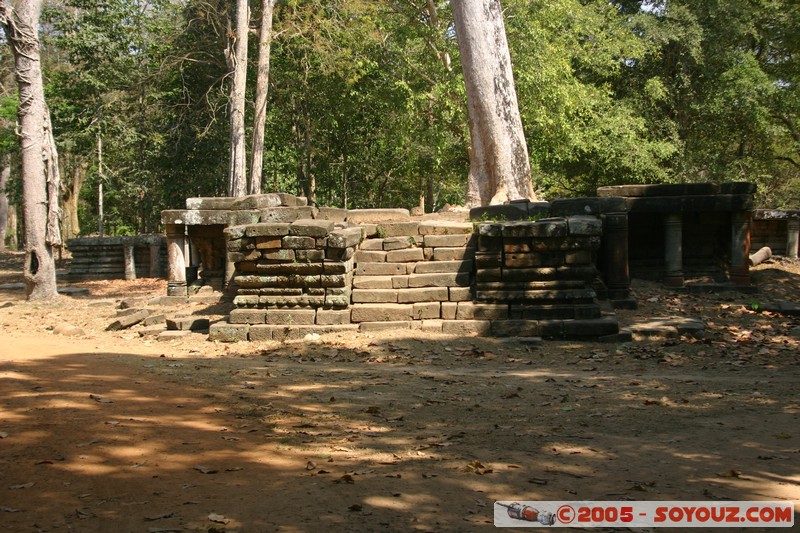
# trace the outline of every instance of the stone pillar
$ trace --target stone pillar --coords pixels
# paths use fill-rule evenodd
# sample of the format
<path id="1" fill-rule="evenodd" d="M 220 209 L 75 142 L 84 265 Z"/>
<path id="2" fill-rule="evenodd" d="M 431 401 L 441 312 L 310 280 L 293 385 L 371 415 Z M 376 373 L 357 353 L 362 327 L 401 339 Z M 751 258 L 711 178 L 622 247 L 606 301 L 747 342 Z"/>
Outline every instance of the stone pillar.
<path id="1" fill-rule="evenodd" d="M 134 244 L 132 239 L 125 239 L 123 242 L 124 270 L 124 279 L 128 280 L 132 280 L 136 279 L 136 270 L 135 261 Z"/>
<path id="2" fill-rule="evenodd" d="M 629 297 L 630 281 L 628 254 L 628 215 L 624 213 L 608 213 L 604 214 L 603 257 L 605 280 L 610 300 L 620 300 Z"/>
<path id="3" fill-rule="evenodd" d="M 748 211 L 738 211 L 731 214 L 731 251 L 730 280 L 738 285 L 750 285 L 749 265 L 750 243 L 750 225 L 751 213 Z"/>
<path id="4" fill-rule="evenodd" d="M 186 271 L 186 264 L 184 255 L 185 239 L 185 226 L 182 224 L 166 224 L 167 248 L 168 270 L 167 276 L 168 284 L 168 296 L 187 296 Z"/>
<path id="5" fill-rule="evenodd" d="M 149 244 L 149 273 L 150 277 L 157 278 L 161 277 L 161 246 L 159 242 Z"/>
<path id="6" fill-rule="evenodd" d="M 787 246 L 786 257 L 793 259 L 798 259 L 798 246 L 800 239 L 800 219 L 793 219 L 791 218 L 787 220 Z"/>
<path id="7" fill-rule="evenodd" d="M 670 287 L 679 287 L 683 286 L 684 280 L 684 276 L 682 268 L 682 215 L 679 213 L 669 213 L 664 216 L 664 254 L 665 261 L 664 284 Z"/>

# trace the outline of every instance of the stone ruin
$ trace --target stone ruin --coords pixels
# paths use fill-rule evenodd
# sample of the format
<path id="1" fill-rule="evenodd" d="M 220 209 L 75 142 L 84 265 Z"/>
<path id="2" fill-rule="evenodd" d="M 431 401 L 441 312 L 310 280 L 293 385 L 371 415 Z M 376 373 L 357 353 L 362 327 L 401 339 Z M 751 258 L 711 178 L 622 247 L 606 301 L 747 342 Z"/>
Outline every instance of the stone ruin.
<path id="1" fill-rule="evenodd" d="M 769 245 L 790 257 L 797 252 L 798 211 L 752 211 L 754 186 L 747 183 L 718 184 L 635 185 L 599 188 L 597 197 L 538 202 L 521 201 L 472 209 L 469 222 L 431 215 L 412 217 L 406 209 L 340 209 L 308 206 L 304 197 L 275 193 L 233 198 L 189 198 L 185 209 L 162 211 L 166 234 L 168 296 L 160 298 L 175 303 L 189 301 L 209 303 L 228 302 L 229 316 L 223 321 L 210 324 L 210 338 L 223 341 L 301 338 L 310 333 L 411 329 L 467 335 L 624 340 L 631 334 L 620 330 L 613 309 L 637 307 L 630 295 L 630 277 L 660 280 L 669 286 L 746 290 L 749 286 L 749 256 L 751 245 Z M 156 245 L 150 242 L 150 272 L 154 272 Z"/>
<path id="2" fill-rule="evenodd" d="M 72 255 L 69 272 L 66 276 L 67 281 L 78 281 L 102 279 L 133 279 L 145 277 L 161 278 L 165 276 L 167 263 L 166 240 L 163 235 L 153 234 L 122 237 L 88 237 L 68 239 L 66 244 Z"/>

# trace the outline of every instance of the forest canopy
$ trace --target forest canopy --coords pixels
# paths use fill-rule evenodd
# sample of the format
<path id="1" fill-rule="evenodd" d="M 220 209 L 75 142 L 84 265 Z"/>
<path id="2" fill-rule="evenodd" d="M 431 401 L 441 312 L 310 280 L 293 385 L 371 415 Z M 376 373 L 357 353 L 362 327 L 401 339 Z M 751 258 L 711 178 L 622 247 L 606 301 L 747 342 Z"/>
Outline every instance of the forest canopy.
<path id="1" fill-rule="evenodd" d="M 761 207 L 798 207 L 800 199 L 800 4 L 789 0 L 664 0 L 660 1 L 546 0 L 501 0 L 536 193 L 545 199 L 592 195 L 598 186 L 627 183 L 752 181 L 758 185 L 757 204 Z M 465 92 L 449 1 L 427 0 L 278 0 L 274 8 L 262 189 L 314 195 L 320 205 L 352 208 L 424 205 L 427 211 L 464 202 L 469 140 Z M 46 91 L 62 168 L 65 238 L 97 229 L 98 180 L 102 178 L 107 234 L 158 231 L 159 210 L 180 207 L 186 197 L 226 194 L 229 144 L 228 103 L 230 76 L 224 53 L 234 17 L 232 0 L 53 0 L 46 2 L 40 31 Z M 16 164 L 10 109 L 16 89 L 7 45 L 2 51 L 2 154 Z M 247 127 L 251 129 L 257 55 L 255 36 L 248 55 Z M 262 2 L 250 2 L 251 37 L 256 31 Z M 98 166 L 98 144 L 102 145 L 102 174 Z"/>

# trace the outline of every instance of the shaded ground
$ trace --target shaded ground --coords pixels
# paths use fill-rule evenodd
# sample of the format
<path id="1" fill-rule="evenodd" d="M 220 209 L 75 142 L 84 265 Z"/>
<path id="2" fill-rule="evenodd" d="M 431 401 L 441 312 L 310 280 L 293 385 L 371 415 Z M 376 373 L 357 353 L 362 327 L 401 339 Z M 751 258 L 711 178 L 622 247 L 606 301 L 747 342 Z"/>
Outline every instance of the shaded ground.
<path id="1" fill-rule="evenodd" d="M 552 341 L 536 347 L 482 338 L 456 338 L 415 333 L 328 337 L 291 343 L 214 344 L 199 335 L 165 343 L 141 338 L 135 331 L 105 332 L 122 297 L 165 294 L 164 282 L 152 280 L 81 283 L 91 291 L 89 296 L 63 297 L 54 305 L 26 303 L 20 290 L 0 291 L 0 531 L 286 531 L 490 531 L 495 500 L 800 500 L 800 319 L 751 310 L 773 299 L 799 299 L 799 264 L 772 262 L 754 273 L 760 294 L 679 295 L 652 284 L 635 284 L 640 310 L 619 312 L 622 323 L 664 314 L 702 318 L 708 326 L 705 339 L 673 339 L 616 345 Z M 0 284 L 19 280 L 20 254 L 0 253 Z M 78 337 L 55 335 L 53 328 L 67 323 L 84 329 Z M 209 312 L 199 305 L 189 310 L 198 314 Z"/>

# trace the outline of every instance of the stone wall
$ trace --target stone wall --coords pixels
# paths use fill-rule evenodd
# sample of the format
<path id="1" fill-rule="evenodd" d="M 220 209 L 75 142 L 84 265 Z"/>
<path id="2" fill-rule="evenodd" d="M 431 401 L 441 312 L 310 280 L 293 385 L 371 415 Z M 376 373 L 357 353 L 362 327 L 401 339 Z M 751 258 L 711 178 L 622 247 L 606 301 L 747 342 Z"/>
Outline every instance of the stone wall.
<path id="1" fill-rule="evenodd" d="M 167 264 L 166 249 L 166 238 L 162 235 L 141 235 L 133 237 L 85 237 L 66 240 L 66 246 L 72 256 L 67 280 L 72 281 L 99 279 L 134 279 L 138 277 L 165 277 Z"/>
<path id="2" fill-rule="evenodd" d="M 751 250 L 756 251 L 763 247 L 769 247 L 774 255 L 781 255 L 791 258 L 798 258 L 798 233 L 800 233 L 800 210 L 755 210 L 753 216 L 751 234 Z"/>

